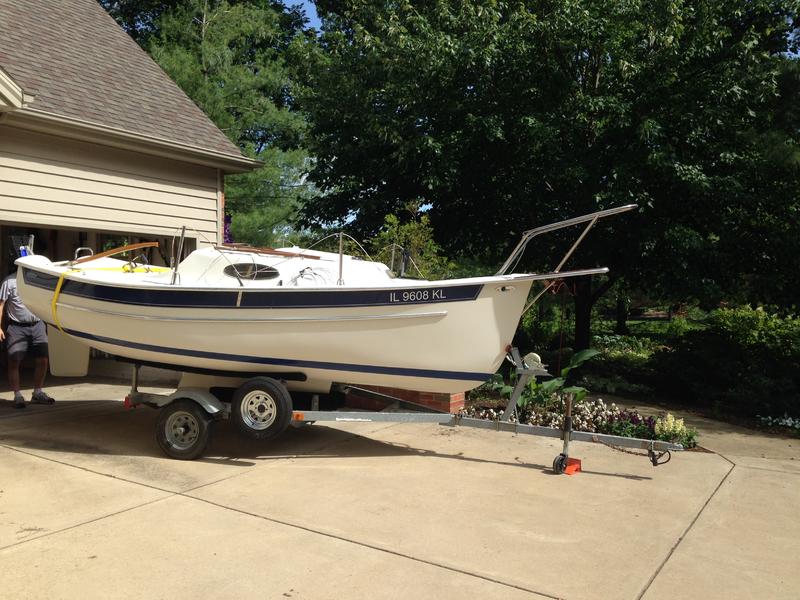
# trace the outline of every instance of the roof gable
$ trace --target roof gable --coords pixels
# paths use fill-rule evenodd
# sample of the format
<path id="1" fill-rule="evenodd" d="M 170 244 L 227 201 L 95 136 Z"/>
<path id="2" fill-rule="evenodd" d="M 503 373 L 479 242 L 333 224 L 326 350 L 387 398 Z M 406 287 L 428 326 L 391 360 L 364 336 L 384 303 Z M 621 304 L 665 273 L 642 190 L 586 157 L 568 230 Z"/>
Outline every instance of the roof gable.
<path id="1" fill-rule="evenodd" d="M 126 34 L 95 0 L 0 0 L 0 65 L 20 89 L 37 99 L 27 112 L 53 115 L 92 125 L 241 158 L 241 152 L 130 37 Z"/>
<path id="2" fill-rule="evenodd" d="M 21 108 L 33 101 L 33 97 L 25 93 L 23 89 L 0 67 L 0 111 L 5 110 L 13 110 Z"/>

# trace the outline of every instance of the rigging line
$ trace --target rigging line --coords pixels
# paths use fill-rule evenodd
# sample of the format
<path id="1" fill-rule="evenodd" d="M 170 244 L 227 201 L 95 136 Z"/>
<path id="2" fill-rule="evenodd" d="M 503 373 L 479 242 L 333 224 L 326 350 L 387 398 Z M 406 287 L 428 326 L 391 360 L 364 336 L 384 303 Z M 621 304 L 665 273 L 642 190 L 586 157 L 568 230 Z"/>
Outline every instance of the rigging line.
<path id="1" fill-rule="evenodd" d="M 416 270 L 419 276 L 424 279 L 424 277 L 417 265 L 411 256 L 409 254 L 409 259 Z"/>
<path id="2" fill-rule="evenodd" d="M 352 236 L 344 232 L 336 232 L 328 235 L 318 240 L 309 246 L 306 250 L 310 250 L 327 240 L 333 238 L 338 237 L 340 234 L 348 238 L 354 242 L 361 250 L 367 258 L 371 261 L 372 259 L 360 243 Z"/>
<path id="3" fill-rule="evenodd" d="M 238 271 L 233 263 L 232 263 L 221 249 L 217 248 L 215 244 L 211 242 L 203 232 L 199 231 L 192 227 L 189 228 L 200 236 L 206 242 L 217 250 L 222 258 L 232 267 L 240 287 L 244 287 L 243 282 L 239 275 Z M 213 263 L 210 263 L 202 273 L 201 277 L 205 277 Z M 174 234 L 173 236 L 173 244 L 174 242 Z M 177 264 L 176 266 L 176 273 L 177 271 Z"/>

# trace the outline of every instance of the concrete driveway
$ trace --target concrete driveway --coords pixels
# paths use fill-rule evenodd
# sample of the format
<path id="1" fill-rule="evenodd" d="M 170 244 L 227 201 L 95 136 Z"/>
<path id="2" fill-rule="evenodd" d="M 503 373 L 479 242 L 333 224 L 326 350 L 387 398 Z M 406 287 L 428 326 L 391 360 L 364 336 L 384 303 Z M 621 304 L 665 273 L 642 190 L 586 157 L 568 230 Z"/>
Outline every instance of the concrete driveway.
<path id="1" fill-rule="evenodd" d="M 702 420 L 701 443 L 719 453 L 678 453 L 668 465 L 653 469 L 645 458 L 619 453 L 598 445 L 574 444 L 574 455 L 583 460 L 584 473 L 554 476 L 548 469 L 560 446 L 556 440 L 430 425 L 382 424 L 316 425 L 289 431 L 274 443 L 257 443 L 239 438 L 229 422 L 218 423 L 207 456 L 191 463 L 165 459 L 153 439 L 158 412 L 145 408 L 124 410 L 125 384 L 64 382 L 48 388 L 58 404 L 13 410 L 8 392 L 0 397 L 0 598 L 460 598 L 797 598 L 800 593 L 800 526 L 796 504 L 800 494 L 800 440 L 772 438 Z"/>

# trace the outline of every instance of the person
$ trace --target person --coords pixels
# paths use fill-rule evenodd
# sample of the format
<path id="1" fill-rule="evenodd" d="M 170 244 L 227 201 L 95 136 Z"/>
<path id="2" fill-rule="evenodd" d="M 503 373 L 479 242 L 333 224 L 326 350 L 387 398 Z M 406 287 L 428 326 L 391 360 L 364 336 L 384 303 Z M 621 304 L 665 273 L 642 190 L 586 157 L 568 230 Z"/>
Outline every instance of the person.
<path id="1" fill-rule="evenodd" d="M 48 340 L 44 323 L 29 311 L 20 299 L 17 293 L 16 273 L 13 272 L 0 283 L 0 316 L 6 309 L 8 318 L 8 326 L 6 331 L 0 330 L 0 342 L 5 340 L 8 360 L 8 375 L 9 383 L 14 392 L 14 408 L 26 408 L 25 400 L 20 390 L 20 365 L 28 351 L 35 357 L 34 388 L 30 403 L 52 405 L 55 401 L 42 389 L 48 368 Z"/>

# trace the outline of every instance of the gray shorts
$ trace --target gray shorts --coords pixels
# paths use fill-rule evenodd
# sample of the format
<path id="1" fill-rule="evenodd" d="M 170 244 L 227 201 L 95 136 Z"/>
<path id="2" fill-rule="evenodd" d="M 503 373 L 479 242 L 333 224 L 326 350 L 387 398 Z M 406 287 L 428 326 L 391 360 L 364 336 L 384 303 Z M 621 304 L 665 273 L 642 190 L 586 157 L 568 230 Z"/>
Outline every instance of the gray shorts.
<path id="1" fill-rule="evenodd" d="M 48 356 L 48 342 L 45 325 L 41 320 L 31 324 L 21 324 L 12 321 L 9 325 L 6 334 L 6 342 L 7 352 L 10 358 L 21 360 L 29 350 L 35 357 L 44 357 Z"/>

